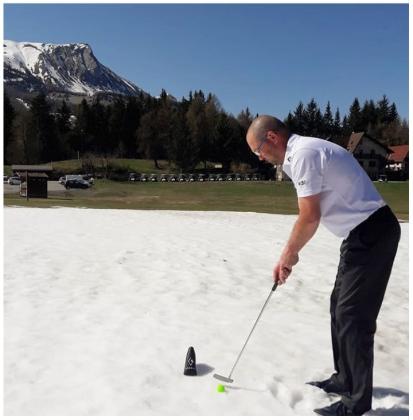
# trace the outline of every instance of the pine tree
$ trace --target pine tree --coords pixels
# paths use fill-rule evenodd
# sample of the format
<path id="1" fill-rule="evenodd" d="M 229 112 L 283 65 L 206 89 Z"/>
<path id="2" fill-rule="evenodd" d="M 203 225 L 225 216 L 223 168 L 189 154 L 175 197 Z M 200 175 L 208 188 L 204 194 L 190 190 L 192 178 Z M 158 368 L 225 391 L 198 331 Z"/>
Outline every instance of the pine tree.
<path id="1" fill-rule="evenodd" d="M 106 154 L 108 150 L 109 138 L 107 111 L 106 107 L 101 103 L 98 98 L 92 105 L 90 109 L 91 113 L 91 118 L 93 122 L 91 133 L 91 142 L 90 146 L 92 152 L 99 154 Z"/>
<path id="2" fill-rule="evenodd" d="M 334 125 L 333 116 L 331 110 L 330 102 L 328 101 L 323 117 L 322 126 L 322 131 L 323 137 L 327 138 L 332 136 L 334 132 Z"/>
<path id="3" fill-rule="evenodd" d="M 137 144 L 136 131 L 138 130 L 142 114 L 142 108 L 139 102 L 133 97 L 129 97 L 126 104 L 123 123 L 123 128 L 121 133 L 122 137 L 122 141 L 124 145 L 125 149 L 126 157 L 131 158 L 136 158 L 137 156 L 138 145 Z M 159 104 L 155 107 L 153 107 L 153 111 L 157 112 L 155 110 L 160 106 Z"/>
<path id="4" fill-rule="evenodd" d="M 333 126 L 333 137 L 338 137 L 341 133 L 341 119 L 340 115 L 339 108 L 337 108 L 335 114 L 335 116 Z"/>
<path id="5" fill-rule="evenodd" d="M 208 161 L 216 161 L 217 157 L 217 147 L 218 135 L 217 128 L 219 116 L 220 113 L 223 112 L 221 105 L 219 101 L 215 95 L 209 94 L 205 105 L 205 109 L 206 135 L 207 135 L 206 142 L 208 146 L 207 156 L 206 157 Z"/>
<path id="6" fill-rule="evenodd" d="M 247 131 L 253 120 L 253 118 L 248 107 L 246 109 L 241 111 L 237 118 L 239 123 L 243 127 L 245 131 Z"/>
<path id="7" fill-rule="evenodd" d="M 395 103 L 393 102 L 391 106 L 390 107 L 388 116 L 389 120 L 389 122 L 391 122 L 399 120 L 399 117 Z"/>
<path id="8" fill-rule="evenodd" d="M 10 146 L 14 140 L 13 125 L 16 117 L 16 113 L 13 107 L 7 94 L 4 92 L 4 162 L 5 164 L 9 163 L 8 156 L 9 158 L 9 150 Z"/>
<path id="9" fill-rule="evenodd" d="M 71 111 L 69 107 L 66 102 L 67 101 L 63 101 L 60 107 L 57 111 L 56 121 L 57 127 L 60 133 L 64 134 L 69 132 L 71 129 L 71 124 L 70 120 L 71 116 Z"/>
<path id="10" fill-rule="evenodd" d="M 385 124 L 389 122 L 390 110 L 389 102 L 387 96 L 383 95 L 382 99 L 377 103 L 378 118 L 379 122 Z"/>
<path id="11" fill-rule="evenodd" d="M 76 122 L 73 135 L 71 139 L 71 143 L 72 147 L 77 153 L 82 154 L 92 150 L 93 121 L 90 107 L 86 99 L 83 99 L 78 107 L 77 116 Z"/>
<path id="12" fill-rule="evenodd" d="M 368 101 L 366 100 L 361 111 L 361 120 L 360 124 L 361 128 L 361 131 L 365 131 L 371 134 L 373 129 L 376 124 L 377 119 L 375 106 L 373 101 Z"/>
<path id="13" fill-rule="evenodd" d="M 352 130 L 352 128 L 349 123 L 348 121 L 348 117 L 345 115 L 342 122 L 342 135 L 343 137 L 347 137 L 351 134 Z"/>
<path id="14" fill-rule="evenodd" d="M 362 122 L 362 118 L 360 106 L 358 98 L 355 98 L 349 110 L 349 115 L 347 120 L 350 130 L 354 132 L 358 132 L 363 130 Z"/>
<path id="15" fill-rule="evenodd" d="M 122 142 L 123 123 L 125 116 L 125 111 L 126 107 L 124 101 L 120 98 L 116 98 L 116 99 L 112 106 L 108 124 L 109 136 L 108 150 L 109 154 L 114 154 L 120 157 L 123 157 L 123 152 L 125 148 Z"/>
<path id="16" fill-rule="evenodd" d="M 193 143 L 196 144 L 199 151 L 199 161 L 204 162 L 206 168 L 208 157 L 211 153 L 211 145 L 209 142 L 210 139 L 207 133 L 207 123 L 205 113 L 205 106 L 204 95 L 202 91 L 196 92 L 195 93 L 193 100 L 190 105 L 186 115 L 187 124 L 191 138 Z"/>
<path id="17" fill-rule="evenodd" d="M 44 163 L 59 159 L 60 153 L 60 146 L 58 139 L 55 121 L 51 113 L 51 108 L 44 94 L 40 94 L 31 101 L 30 114 L 30 118 L 28 130 L 33 143 L 32 153 L 29 159 L 31 163 Z"/>
<path id="18" fill-rule="evenodd" d="M 294 130 L 299 134 L 304 134 L 306 129 L 305 125 L 304 106 L 302 102 L 300 101 L 298 106 L 297 107 L 294 112 L 294 126 L 295 126 Z"/>
<path id="19" fill-rule="evenodd" d="M 313 97 L 304 111 L 303 117 L 304 123 L 304 131 L 307 136 L 320 136 L 322 129 L 322 122 L 323 122 L 321 113 L 317 104 Z"/>
<path id="20" fill-rule="evenodd" d="M 59 159 L 62 159 L 71 157 L 72 153 L 69 140 L 72 127 L 71 122 L 71 111 L 65 100 L 63 101 L 60 107 L 57 111 L 56 118 L 56 123 L 59 140 L 61 147 Z"/>
<path id="21" fill-rule="evenodd" d="M 296 128 L 295 119 L 292 113 L 290 112 L 289 112 L 287 117 L 286 117 L 283 122 L 291 132 L 295 132 L 297 131 Z"/>
<path id="22" fill-rule="evenodd" d="M 169 159 L 175 164 L 176 168 L 182 171 L 188 171 L 194 169 L 199 162 L 198 156 L 200 155 L 196 144 L 192 140 L 186 122 L 186 112 L 184 107 L 181 109 L 175 109 L 172 114 L 172 141 L 169 150 Z"/>

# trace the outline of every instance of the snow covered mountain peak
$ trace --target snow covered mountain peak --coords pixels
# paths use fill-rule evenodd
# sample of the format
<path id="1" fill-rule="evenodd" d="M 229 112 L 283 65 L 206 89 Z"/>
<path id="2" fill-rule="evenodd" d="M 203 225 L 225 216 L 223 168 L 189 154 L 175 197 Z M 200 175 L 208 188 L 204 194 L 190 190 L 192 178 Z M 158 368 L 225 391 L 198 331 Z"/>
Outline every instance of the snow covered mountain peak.
<path id="1" fill-rule="evenodd" d="M 98 61 L 94 55 L 91 48 L 87 43 L 65 44 L 55 44 L 28 42 L 18 42 L 7 40 L 3 43 L 4 51 L 4 85 L 28 92 L 40 91 L 45 92 L 61 92 L 91 96 L 97 93 L 108 93 L 130 95 L 138 95 L 142 90 L 132 83 L 117 75 Z"/>

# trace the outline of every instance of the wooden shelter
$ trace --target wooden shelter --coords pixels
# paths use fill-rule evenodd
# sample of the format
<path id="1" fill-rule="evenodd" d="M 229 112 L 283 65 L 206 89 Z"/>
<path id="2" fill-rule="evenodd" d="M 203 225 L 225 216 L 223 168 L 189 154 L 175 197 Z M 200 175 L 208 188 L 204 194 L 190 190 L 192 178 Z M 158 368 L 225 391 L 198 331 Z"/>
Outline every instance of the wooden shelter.
<path id="1" fill-rule="evenodd" d="M 27 200 L 30 198 L 48 198 L 48 192 L 47 185 L 48 177 L 47 173 L 53 172 L 52 166 L 42 165 L 12 165 L 12 171 L 18 174 L 21 179 L 20 190 L 20 195 L 25 196 Z"/>

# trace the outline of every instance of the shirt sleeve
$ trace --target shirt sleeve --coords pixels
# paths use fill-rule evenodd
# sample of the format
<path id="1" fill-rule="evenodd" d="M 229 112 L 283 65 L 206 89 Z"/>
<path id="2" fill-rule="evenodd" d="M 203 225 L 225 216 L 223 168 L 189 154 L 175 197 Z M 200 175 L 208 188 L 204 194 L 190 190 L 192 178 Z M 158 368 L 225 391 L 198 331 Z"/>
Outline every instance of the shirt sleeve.
<path id="1" fill-rule="evenodd" d="M 322 157 L 320 152 L 315 150 L 303 148 L 295 153 L 292 159 L 291 166 L 292 180 L 296 189 L 298 197 L 304 197 L 318 194 L 322 191 L 323 177 L 323 172 Z"/>

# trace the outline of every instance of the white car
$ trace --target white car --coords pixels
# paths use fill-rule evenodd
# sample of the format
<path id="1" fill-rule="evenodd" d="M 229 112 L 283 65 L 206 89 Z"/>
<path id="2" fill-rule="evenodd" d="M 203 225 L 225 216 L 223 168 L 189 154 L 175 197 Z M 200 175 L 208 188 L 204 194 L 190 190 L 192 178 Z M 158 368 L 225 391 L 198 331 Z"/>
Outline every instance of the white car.
<path id="1" fill-rule="evenodd" d="M 16 176 L 13 176 L 8 179 L 8 184 L 11 185 L 20 185 L 21 183 L 21 182 L 20 178 Z"/>
<path id="2" fill-rule="evenodd" d="M 8 183 L 8 181 L 9 177 L 4 175 L 3 177 L 3 181 L 4 183 Z"/>

